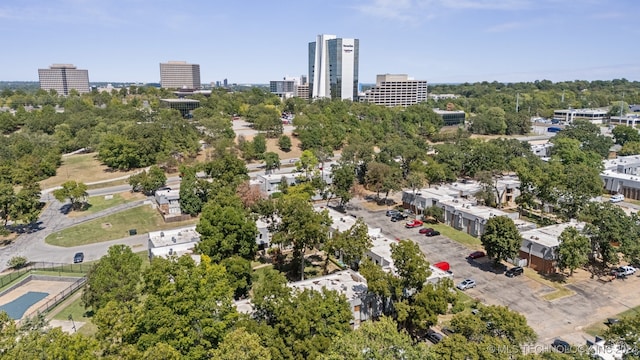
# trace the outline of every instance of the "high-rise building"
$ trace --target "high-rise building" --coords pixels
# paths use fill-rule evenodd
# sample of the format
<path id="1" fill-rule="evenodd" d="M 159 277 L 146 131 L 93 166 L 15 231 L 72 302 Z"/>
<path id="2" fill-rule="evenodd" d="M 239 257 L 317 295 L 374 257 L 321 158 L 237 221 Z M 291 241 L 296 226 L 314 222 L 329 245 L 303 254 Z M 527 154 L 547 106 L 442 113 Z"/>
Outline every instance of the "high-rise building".
<path id="1" fill-rule="evenodd" d="M 161 87 L 171 89 L 201 89 L 200 70 L 200 66 L 197 64 L 189 64 L 184 61 L 170 61 L 166 63 L 160 63 L 160 69 Z"/>
<path id="2" fill-rule="evenodd" d="M 83 70 L 77 69 L 73 64 L 53 64 L 47 69 L 38 69 L 40 88 L 47 91 L 53 89 L 59 94 L 64 96 L 69 95 L 70 90 L 74 89 L 79 93 L 86 93 L 90 92 L 88 74 L 88 70 Z"/>
<path id="3" fill-rule="evenodd" d="M 414 105 L 427 100 L 427 80 L 415 80 L 411 79 L 405 74 L 384 74 L 376 76 L 376 85 L 364 93 L 359 100 L 362 102 L 367 102 L 390 107 L 400 106 L 404 107 Z"/>
<path id="4" fill-rule="evenodd" d="M 357 100 L 358 78 L 359 46 L 359 40 L 351 38 L 338 38 L 334 35 L 318 35 L 316 41 L 309 43 L 309 82 L 310 96 L 313 98 L 323 98 L 323 97 L 353 100 Z"/>

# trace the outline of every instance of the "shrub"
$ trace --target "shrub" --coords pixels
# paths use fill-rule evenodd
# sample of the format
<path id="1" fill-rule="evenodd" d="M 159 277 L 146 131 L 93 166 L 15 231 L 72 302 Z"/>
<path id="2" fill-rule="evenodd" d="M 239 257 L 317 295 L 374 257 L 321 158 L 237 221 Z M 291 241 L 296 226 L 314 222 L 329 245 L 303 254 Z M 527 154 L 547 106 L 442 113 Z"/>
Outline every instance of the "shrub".
<path id="1" fill-rule="evenodd" d="M 13 268 L 14 269 L 19 269 L 27 265 L 28 261 L 26 257 L 19 256 L 15 256 L 10 259 L 8 263 L 9 267 Z"/>

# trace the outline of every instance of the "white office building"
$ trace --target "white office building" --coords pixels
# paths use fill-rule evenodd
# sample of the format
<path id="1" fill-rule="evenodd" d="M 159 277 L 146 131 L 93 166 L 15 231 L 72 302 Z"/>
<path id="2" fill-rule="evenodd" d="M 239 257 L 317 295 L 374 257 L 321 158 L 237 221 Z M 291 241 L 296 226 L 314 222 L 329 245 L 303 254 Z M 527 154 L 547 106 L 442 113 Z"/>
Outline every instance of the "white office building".
<path id="1" fill-rule="evenodd" d="M 316 41 L 309 43 L 309 88 L 311 98 L 327 98 L 349 100 L 357 100 L 358 81 L 359 40 L 351 38 L 338 38 L 334 35 L 318 35 Z"/>
<path id="2" fill-rule="evenodd" d="M 384 74 L 376 76 L 376 85 L 364 93 L 360 99 L 361 102 L 367 102 L 389 107 L 401 106 L 405 107 L 417 104 L 427 100 L 427 80 L 415 80 L 410 78 L 405 74 Z M 463 113 L 463 121 L 464 119 L 464 111 Z"/>

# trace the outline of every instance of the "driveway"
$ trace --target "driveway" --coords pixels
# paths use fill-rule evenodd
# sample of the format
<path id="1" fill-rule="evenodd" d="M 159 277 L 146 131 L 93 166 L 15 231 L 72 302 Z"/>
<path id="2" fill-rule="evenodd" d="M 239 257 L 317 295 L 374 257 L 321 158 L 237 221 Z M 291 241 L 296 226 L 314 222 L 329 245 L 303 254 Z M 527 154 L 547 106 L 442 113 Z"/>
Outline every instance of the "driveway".
<path id="1" fill-rule="evenodd" d="M 640 278 L 636 276 L 607 283 L 603 283 L 595 279 L 585 279 L 566 286 L 576 293 L 570 296 L 551 301 L 544 300 L 543 296 L 556 290 L 555 289 L 525 276 L 509 278 L 504 275 L 504 269 L 494 270 L 487 258 L 473 260 L 467 259 L 468 254 L 473 250 L 444 236 L 428 237 L 418 234 L 418 229 L 404 229 L 404 221 L 392 223 L 383 210 L 370 211 L 358 206 L 358 201 L 354 200 L 354 208 L 348 212 L 363 217 L 369 226 L 381 228 L 382 232 L 390 238 L 409 239 L 417 243 L 431 264 L 443 261 L 448 262 L 454 275 L 454 284 L 470 277 L 477 282 L 477 287 L 465 291 L 468 295 L 488 305 L 503 305 L 524 315 L 527 319 L 528 323 L 538 334 L 538 343 L 548 345 L 556 338 L 560 337 L 574 344 L 581 345 L 587 340 L 592 338 L 581 330 L 592 323 L 614 316 L 625 310 L 640 305 Z"/>

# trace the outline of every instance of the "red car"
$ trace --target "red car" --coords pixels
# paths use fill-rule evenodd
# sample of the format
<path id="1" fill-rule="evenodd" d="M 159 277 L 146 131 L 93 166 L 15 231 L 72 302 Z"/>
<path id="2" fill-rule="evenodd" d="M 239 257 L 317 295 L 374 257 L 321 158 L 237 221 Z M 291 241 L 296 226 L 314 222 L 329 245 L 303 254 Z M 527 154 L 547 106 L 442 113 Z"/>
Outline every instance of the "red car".
<path id="1" fill-rule="evenodd" d="M 476 252 L 472 252 L 468 257 L 471 259 L 476 259 L 481 258 L 486 256 L 486 254 L 482 251 L 474 251 Z"/>
<path id="2" fill-rule="evenodd" d="M 420 234 L 425 234 L 429 232 L 434 231 L 434 229 L 432 228 L 421 228 L 419 231 Z"/>
<path id="3" fill-rule="evenodd" d="M 413 220 L 411 221 L 406 223 L 405 227 L 408 228 L 412 228 L 419 227 L 423 225 L 423 222 L 419 220 Z"/>

